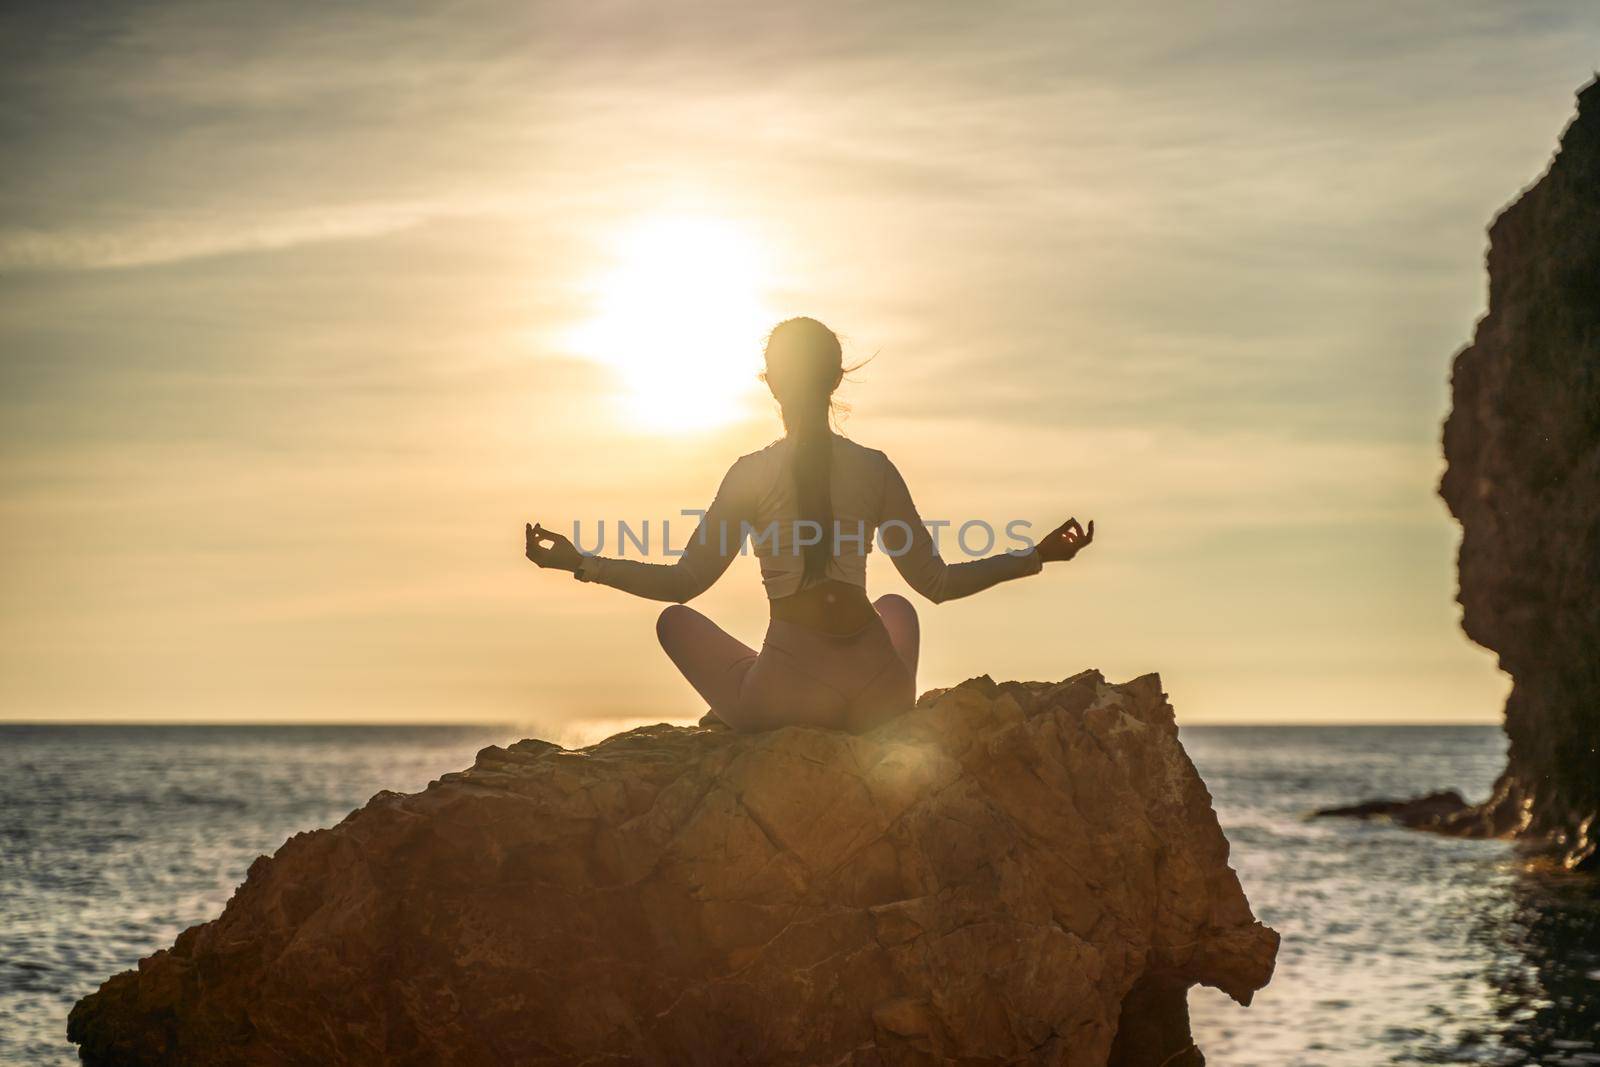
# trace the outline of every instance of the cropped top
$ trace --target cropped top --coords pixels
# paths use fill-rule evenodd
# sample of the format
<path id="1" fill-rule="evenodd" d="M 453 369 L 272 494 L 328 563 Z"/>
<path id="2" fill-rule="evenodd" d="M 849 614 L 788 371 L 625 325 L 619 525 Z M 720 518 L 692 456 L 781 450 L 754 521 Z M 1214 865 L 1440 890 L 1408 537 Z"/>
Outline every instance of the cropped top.
<path id="1" fill-rule="evenodd" d="M 684 602 L 704 592 L 723 574 L 747 540 L 759 560 L 767 598 L 776 600 L 797 593 L 803 585 L 804 546 L 826 536 L 819 524 L 800 519 L 795 484 L 791 472 L 792 438 L 785 437 L 758 451 L 740 457 L 727 472 L 714 499 L 676 561 L 669 564 L 585 555 L 575 574 L 579 580 L 597 582 L 652 600 Z M 1002 581 L 1037 573 L 1042 564 L 1036 551 L 1002 553 L 953 564 L 944 561 L 914 505 L 902 477 L 885 454 L 833 433 L 830 480 L 834 519 L 834 550 L 825 577 L 865 587 L 867 557 L 876 541 L 912 589 L 936 603 L 971 595 Z"/>

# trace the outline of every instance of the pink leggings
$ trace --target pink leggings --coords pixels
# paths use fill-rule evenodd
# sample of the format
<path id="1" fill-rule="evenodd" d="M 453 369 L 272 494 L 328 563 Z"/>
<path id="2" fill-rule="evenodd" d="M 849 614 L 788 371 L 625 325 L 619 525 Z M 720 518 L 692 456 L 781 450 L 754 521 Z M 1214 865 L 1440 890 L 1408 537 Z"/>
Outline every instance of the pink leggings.
<path id="1" fill-rule="evenodd" d="M 916 695 L 915 679 L 920 637 L 916 611 L 905 598 L 891 593 L 874 602 L 878 617 L 853 634 L 836 635 L 781 620 L 772 620 L 759 654 L 693 609 L 677 603 L 662 610 L 657 623 L 658 639 L 670 658 L 717 716 L 737 731 L 754 732 L 793 724 L 865 731 L 912 708 Z"/>

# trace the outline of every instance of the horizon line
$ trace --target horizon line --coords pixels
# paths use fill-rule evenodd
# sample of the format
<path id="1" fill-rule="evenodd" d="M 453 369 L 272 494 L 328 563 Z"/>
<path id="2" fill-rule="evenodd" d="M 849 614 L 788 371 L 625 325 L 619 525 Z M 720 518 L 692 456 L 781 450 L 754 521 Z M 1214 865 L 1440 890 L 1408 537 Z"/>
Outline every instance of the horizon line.
<path id="1" fill-rule="evenodd" d="M 446 720 L 371 719 L 303 720 L 279 719 L 230 720 L 214 719 L 11 719 L 0 717 L 0 727 L 21 726 L 113 727 L 120 726 L 163 727 L 323 727 L 329 728 L 406 726 L 436 728 L 521 728 L 523 724 L 509 721 L 477 720 L 472 721 Z M 1180 719 L 1178 726 L 1233 727 L 1402 727 L 1473 726 L 1478 727 L 1503 726 L 1503 720 L 1485 721 L 1464 719 L 1375 721 L 1371 720 L 1215 720 L 1184 722 Z M 681 726 L 686 724 L 666 719 L 640 720 L 639 725 L 658 725 Z M 575 719 L 571 725 L 612 721 L 623 722 L 627 719 Z"/>

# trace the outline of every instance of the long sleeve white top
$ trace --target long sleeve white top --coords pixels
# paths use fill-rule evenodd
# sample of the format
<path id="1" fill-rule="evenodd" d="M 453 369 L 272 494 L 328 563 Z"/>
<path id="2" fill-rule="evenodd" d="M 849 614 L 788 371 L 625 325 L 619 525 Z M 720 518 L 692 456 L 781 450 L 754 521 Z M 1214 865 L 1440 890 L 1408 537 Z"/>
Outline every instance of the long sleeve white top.
<path id="1" fill-rule="evenodd" d="M 740 457 L 727 472 L 714 499 L 701 518 L 698 529 L 675 562 L 669 564 L 585 555 L 576 576 L 652 600 L 684 602 L 704 592 L 721 577 L 747 538 L 759 562 L 768 599 L 783 598 L 801 590 L 804 566 L 803 543 L 827 533 L 801 522 L 790 460 L 794 441 L 786 436 L 761 450 Z M 882 451 L 865 447 L 833 433 L 830 479 L 835 529 L 834 552 L 825 577 L 865 587 L 867 558 L 877 540 L 911 588 L 935 603 L 972 595 L 1002 581 L 1037 573 L 1042 565 L 1036 550 L 1003 552 L 953 564 L 944 562 L 897 469 Z"/>

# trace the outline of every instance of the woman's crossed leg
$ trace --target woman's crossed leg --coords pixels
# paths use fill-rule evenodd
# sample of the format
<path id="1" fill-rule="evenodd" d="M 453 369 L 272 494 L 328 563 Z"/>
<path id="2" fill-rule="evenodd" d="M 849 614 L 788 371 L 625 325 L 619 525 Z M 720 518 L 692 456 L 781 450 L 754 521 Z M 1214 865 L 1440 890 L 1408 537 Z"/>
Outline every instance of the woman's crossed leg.
<path id="1" fill-rule="evenodd" d="M 747 680 L 758 659 L 758 653 L 726 632 L 701 613 L 680 603 L 665 607 L 657 620 L 657 634 L 664 651 L 719 718 L 738 731 L 757 731 L 794 723 L 843 726 L 850 716 L 851 694 L 838 690 L 824 677 L 812 678 L 786 662 L 763 663 L 762 684 L 747 694 Z M 919 654 L 920 632 L 915 608 L 902 596 L 890 593 L 873 602 L 895 652 L 906 669 L 891 686 L 897 693 L 907 689 L 915 700 L 915 676 Z"/>

